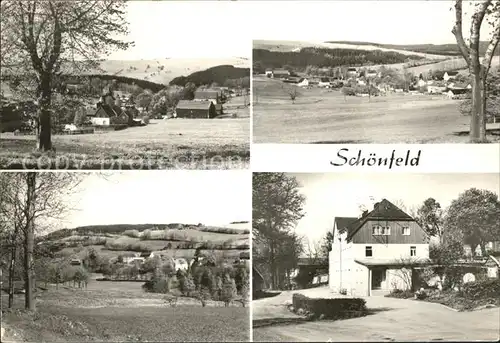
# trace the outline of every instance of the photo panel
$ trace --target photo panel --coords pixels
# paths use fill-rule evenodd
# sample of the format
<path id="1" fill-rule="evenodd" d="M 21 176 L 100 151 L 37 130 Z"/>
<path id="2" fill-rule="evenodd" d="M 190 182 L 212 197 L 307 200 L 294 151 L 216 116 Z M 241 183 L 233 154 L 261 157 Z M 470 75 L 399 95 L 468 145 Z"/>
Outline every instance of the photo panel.
<path id="1" fill-rule="evenodd" d="M 273 30 L 269 27 L 255 29 L 260 33 L 268 30 L 269 34 L 254 37 L 253 46 L 253 143 L 314 144 L 396 144 L 459 143 L 498 142 L 500 128 L 498 94 L 500 66 L 500 48 L 498 44 L 498 3 L 450 1 L 353 1 L 307 2 L 296 1 L 280 9 L 282 16 L 289 18 L 300 13 L 300 25 L 290 20 Z M 471 20 L 476 10 L 485 16 L 471 36 Z M 407 13 L 426 19 L 427 25 L 413 25 L 408 23 Z M 356 25 L 350 13 L 355 13 Z"/>
<path id="2" fill-rule="evenodd" d="M 252 304 L 253 340 L 267 342 L 290 341 L 337 342 L 356 341 L 493 341 L 497 339 L 500 321 L 498 307 L 500 236 L 500 202 L 498 197 L 500 178 L 499 173 L 396 173 L 346 173 L 253 173 Z"/>
<path id="3" fill-rule="evenodd" d="M 0 172 L 0 218 L 1 250 L 0 261 L 2 342 L 79 342 L 91 340 L 101 342 L 133 341 L 138 342 L 233 342 L 250 340 L 250 259 L 251 177 L 248 171 L 117 171 L 108 173 L 54 172 Z"/>
<path id="4" fill-rule="evenodd" d="M 238 5 L 228 2 L 124 1 L 56 2 L 20 2 L 10 0 L 2 3 L 2 54 L 0 160 L 0 169 L 120 169 L 248 169 L 250 161 L 250 62 L 251 40 L 242 40 L 236 31 L 226 31 L 226 25 L 235 26 L 240 15 Z M 203 34 L 208 28 L 214 37 L 209 39 Z M 224 31 L 224 45 L 217 40 Z M 38 39 L 22 40 L 35 34 Z M 210 27 L 203 18 L 210 18 Z"/>

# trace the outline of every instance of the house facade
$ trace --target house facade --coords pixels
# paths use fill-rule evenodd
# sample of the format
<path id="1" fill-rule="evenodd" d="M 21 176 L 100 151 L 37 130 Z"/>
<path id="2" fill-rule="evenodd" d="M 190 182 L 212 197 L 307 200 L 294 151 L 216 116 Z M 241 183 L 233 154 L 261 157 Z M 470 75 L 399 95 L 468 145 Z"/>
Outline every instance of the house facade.
<path id="1" fill-rule="evenodd" d="M 217 112 L 214 103 L 211 101 L 198 101 L 180 100 L 176 107 L 175 112 L 175 117 L 180 118 L 214 118 L 217 114 Z"/>
<path id="2" fill-rule="evenodd" d="M 386 293 L 393 289 L 410 289 L 414 286 L 412 268 L 423 265 L 429 262 L 429 253 L 428 236 L 412 217 L 384 198 L 381 202 L 375 204 L 374 209 L 370 212 L 366 211 L 361 217 L 336 217 L 334 223 L 334 240 L 329 256 L 329 285 L 332 290 L 338 292 L 343 289 L 350 295 L 369 296 L 379 293 Z"/>
<path id="3" fill-rule="evenodd" d="M 443 80 L 447 82 L 450 80 L 455 79 L 456 77 L 459 73 L 456 71 L 447 71 L 449 72 L 445 72 L 445 74 L 443 76 Z"/>
<path id="4" fill-rule="evenodd" d="M 271 76 L 272 78 L 276 78 L 280 79 L 289 77 L 290 76 L 290 72 L 288 70 L 282 69 L 276 69 L 272 71 Z"/>

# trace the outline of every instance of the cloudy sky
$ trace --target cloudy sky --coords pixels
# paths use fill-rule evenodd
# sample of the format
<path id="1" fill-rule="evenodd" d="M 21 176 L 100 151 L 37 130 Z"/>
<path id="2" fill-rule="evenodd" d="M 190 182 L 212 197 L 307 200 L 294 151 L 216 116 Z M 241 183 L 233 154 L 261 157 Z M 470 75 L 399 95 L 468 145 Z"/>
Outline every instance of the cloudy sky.
<path id="1" fill-rule="evenodd" d="M 76 210 L 70 213 L 65 220 L 57 225 L 59 229 L 65 227 L 70 228 L 78 226 L 98 224 L 182 223 L 201 223 L 209 225 L 225 225 L 235 221 L 251 221 L 251 177 L 248 171 L 130 171 L 132 172 L 109 173 L 105 176 L 94 174 L 85 177 L 83 181 L 75 191 L 74 195 L 68 200 Z"/>
<path id="2" fill-rule="evenodd" d="M 321 239 L 327 231 L 333 229 L 334 217 L 357 217 L 360 212 L 359 205 L 365 205 L 370 211 L 373 207 L 371 197 L 375 201 L 379 201 L 384 198 L 394 202 L 402 201 L 408 208 L 418 208 L 427 197 L 433 197 L 440 203 L 442 207 L 446 207 L 464 191 L 472 187 L 489 190 L 498 194 L 500 187 L 500 176 L 495 174 L 413 174 L 399 173 L 395 174 L 383 173 L 358 174 L 354 173 L 340 173 L 304 174 L 290 174 L 296 177 L 302 186 L 301 193 L 306 197 L 305 210 L 306 214 L 299 223 L 296 232 L 312 241 Z"/>
<path id="3" fill-rule="evenodd" d="M 136 42 L 136 46 L 125 52 L 115 52 L 110 59 L 150 59 L 170 57 L 174 58 L 227 57 L 250 57 L 251 39 L 290 40 L 348 40 L 398 44 L 407 44 L 430 43 L 435 44 L 456 43 L 451 31 L 454 23 L 454 13 L 450 10 L 453 2 L 446 0 L 411 1 L 372 1 L 349 0 L 342 1 L 242 1 L 130 1 L 127 12 L 131 35 L 127 38 Z M 470 20 L 464 20 L 464 35 L 468 37 Z M 481 37 L 487 38 L 489 32 L 486 24 Z"/>

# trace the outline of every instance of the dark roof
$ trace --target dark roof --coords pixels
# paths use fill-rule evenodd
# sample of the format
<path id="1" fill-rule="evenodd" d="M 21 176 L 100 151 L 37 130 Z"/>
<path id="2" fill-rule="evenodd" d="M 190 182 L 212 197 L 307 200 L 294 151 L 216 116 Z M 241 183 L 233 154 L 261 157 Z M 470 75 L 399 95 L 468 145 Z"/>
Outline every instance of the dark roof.
<path id="1" fill-rule="evenodd" d="M 289 73 L 289 71 L 282 69 L 277 69 L 272 72 L 275 74 L 284 74 L 288 75 Z"/>
<path id="2" fill-rule="evenodd" d="M 449 88 L 449 92 L 450 91 L 454 94 L 464 94 L 470 91 L 468 90 L 470 89 L 464 88 Z"/>
<path id="3" fill-rule="evenodd" d="M 358 220 L 358 218 L 354 217 L 335 217 L 334 221 L 339 232 L 342 233 L 346 230 L 348 230 L 349 233 L 349 228 L 350 228 L 352 224 Z"/>
<path id="4" fill-rule="evenodd" d="M 459 74 L 459 72 L 457 71 L 447 71 L 446 73 L 450 76 L 454 76 Z"/>
<path id="5" fill-rule="evenodd" d="M 200 109 L 209 110 L 212 105 L 213 105 L 211 101 L 196 101 L 184 100 L 180 100 L 176 107 L 176 109 Z"/>
<path id="6" fill-rule="evenodd" d="M 351 67 L 346 70 L 348 71 L 356 71 L 358 70 L 354 67 Z"/>
<path id="7" fill-rule="evenodd" d="M 97 109 L 96 112 L 100 110 L 100 109 L 104 110 L 104 111 L 109 117 L 113 117 L 118 116 L 118 114 L 110 105 L 106 104 L 100 104 Z"/>
<path id="8" fill-rule="evenodd" d="M 319 79 L 321 80 L 319 81 L 324 82 L 330 82 L 330 79 L 327 77 L 323 77 Z"/>
<path id="9" fill-rule="evenodd" d="M 396 206 L 386 199 L 383 200 L 375 204 L 373 210 L 360 218 L 348 228 L 348 240 L 363 226 L 366 221 L 371 220 L 398 221 L 414 221 L 414 219 Z"/>
<path id="10" fill-rule="evenodd" d="M 200 99 L 207 99 L 216 98 L 219 96 L 220 92 L 221 91 L 216 90 L 206 89 L 204 90 L 196 90 L 195 93 L 195 98 Z"/>

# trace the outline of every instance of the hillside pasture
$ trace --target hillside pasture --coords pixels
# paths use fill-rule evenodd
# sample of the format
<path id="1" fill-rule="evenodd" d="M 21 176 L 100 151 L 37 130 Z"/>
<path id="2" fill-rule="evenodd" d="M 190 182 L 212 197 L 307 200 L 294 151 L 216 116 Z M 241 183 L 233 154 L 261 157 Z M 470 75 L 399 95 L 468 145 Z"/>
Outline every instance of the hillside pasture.
<path id="1" fill-rule="evenodd" d="M 248 165 L 250 156 L 249 145 L 249 118 L 230 118 L 217 120 L 209 119 L 178 119 L 151 120 L 149 125 L 142 127 L 133 127 L 123 130 L 98 134 L 64 135 L 53 136 L 53 144 L 56 150 L 55 154 L 42 154 L 34 152 L 36 145 L 35 136 L 16 136 L 11 133 L 5 133 L 0 135 L 0 168 L 11 169 L 42 168 L 49 164 L 56 169 L 189 169 L 245 169 Z"/>
<path id="2" fill-rule="evenodd" d="M 375 97 L 344 97 L 339 90 L 333 91 L 315 88 L 311 89 L 299 89 L 299 95 L 293 104 L 281 82 L 258 76 L 253 78 L 253 117 L 254 143 L 463 143 L 468 141 L 468 136 L 460 136 L 455 133 L 468 130 L 469 117 L 461 115 L 459 111 L 460 101 L 447 99 L 443 96 L 415 95 L 401 95 L 397 94 Z"/>

